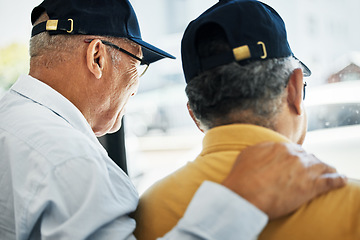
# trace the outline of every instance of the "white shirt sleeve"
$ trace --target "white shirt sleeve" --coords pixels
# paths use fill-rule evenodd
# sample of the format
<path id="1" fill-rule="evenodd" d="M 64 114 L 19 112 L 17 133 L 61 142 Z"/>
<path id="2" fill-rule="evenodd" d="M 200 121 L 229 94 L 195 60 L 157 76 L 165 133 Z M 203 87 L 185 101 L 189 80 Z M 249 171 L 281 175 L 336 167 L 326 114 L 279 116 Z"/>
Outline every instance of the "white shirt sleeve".
<path id="1" fill-rule="evenodd" d="M 262 212 L 253 205 L 222 185 L 207 181 L 203 183 L 193 198 L 183 217 L 172 231 L 165 235 L 161 240 L 176 239 L 180 239 L 184 240 L 191 239 L 225 239 L 248 240 L 256 239 L 267 223 L 268 219 L 267 215 Z"/>

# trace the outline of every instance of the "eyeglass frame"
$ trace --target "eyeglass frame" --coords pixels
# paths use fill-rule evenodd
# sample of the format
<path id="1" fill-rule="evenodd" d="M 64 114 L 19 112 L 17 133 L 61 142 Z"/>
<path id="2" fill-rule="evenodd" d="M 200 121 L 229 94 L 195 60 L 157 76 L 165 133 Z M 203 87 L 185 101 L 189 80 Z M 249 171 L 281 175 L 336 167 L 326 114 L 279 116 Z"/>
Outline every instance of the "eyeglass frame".
<path id="1" fill-rule="evenodd" d="M 122 48 L 108 41 L 99 39 L 105 45 L 112 47 L 117 50 L 118 50 L 139 61 L 140 63 L 140 65 L 146 65 L 146 67 L 144 71 L 139 75 L 139 78 L 143 76 L 149 67 L 150 63 L 144 61 L 144 59 L 137 56 Z M 87 43 L 91 43 L 91 42 L 96 39 L 85 39 L 84 42 Z"/>

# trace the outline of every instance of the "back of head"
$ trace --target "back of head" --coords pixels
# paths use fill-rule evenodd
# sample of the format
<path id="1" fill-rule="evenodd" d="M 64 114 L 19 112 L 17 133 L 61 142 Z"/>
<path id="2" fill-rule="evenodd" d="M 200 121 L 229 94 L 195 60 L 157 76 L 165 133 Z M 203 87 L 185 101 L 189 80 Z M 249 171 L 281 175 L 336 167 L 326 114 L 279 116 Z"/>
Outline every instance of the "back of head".
<path id="1" fill-rule="evenodd" d="M 291 57 L 277 58 L 264 61 L 247 61 L 246 64 L 242 63 L 233 62 L 207 70 L 195 77 L 187 84 L 186 91 L 190 106 L 196 117 L 205 127 L 210 128 L 221 125 L 236 123 L 248 123 L 273 128 L 274 120 L 281 107 L 284 96 L 284 92 L 289 78 L 292 72 L 297 66 L 296 60 Z M 199 56 L 206 57 L 215 55 L 225 50 L 230 48 L 222 33 L 222 29 L 215 25 L 211 24 L 203 27 L 199 33 L 197 41 L 198 46 Z"/>
<path id="2" fill-rule="evenodd" d="M 310 70 L 302 63 L 295 58 L 287 41 L 285 26 L 280 16 L 270 7 L 260 2 L 253 0 L 222 0 L 189 24 L 182 41 L 182 54 L 183 68 L 187 85 L 186 92 L 189 99 L 189 104 L 195 115 L 208 129 L 220 125 L 235 123 L 250 123 L 272 128 L 274 119 L 280 108 L 289 77 L 295 68 L 303 67 L 305 75 L 310 75 Z"/>

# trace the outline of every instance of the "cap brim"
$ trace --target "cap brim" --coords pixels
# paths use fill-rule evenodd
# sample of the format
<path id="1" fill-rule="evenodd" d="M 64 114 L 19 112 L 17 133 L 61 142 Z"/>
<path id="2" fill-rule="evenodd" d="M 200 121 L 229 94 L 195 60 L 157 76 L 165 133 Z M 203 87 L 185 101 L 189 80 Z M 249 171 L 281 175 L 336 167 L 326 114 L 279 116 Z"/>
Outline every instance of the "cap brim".
<path id="1" fill-rule="evenodd" d="M 312 73 L 310 69 L 300 60 L 295 56 L 293 55 L 294 58 L 300 62 L 302 70 L 303 70 L 303 75 L 304 77 L 308 77 L 311 76 Z"/>
<path id="2" fill-rule="evenodd" d="M 172 55 L 150 44 L 140 39 L 136 38 L 129 38 L 129 39 L 138 44 L 141 46 L 142 46 L 143 56 L 143 60 L 147 63 L 152 63 L 164 58 L 167 58 L 174 59 L 176 58 Z"/>
<path id="3" fill-rule="evenodd" d="M 300 63 L 302 67 L 304 77 L 307 77 L 311 76 L 312 72 L 311 71 L 303 62 L 299 60 Z"/>

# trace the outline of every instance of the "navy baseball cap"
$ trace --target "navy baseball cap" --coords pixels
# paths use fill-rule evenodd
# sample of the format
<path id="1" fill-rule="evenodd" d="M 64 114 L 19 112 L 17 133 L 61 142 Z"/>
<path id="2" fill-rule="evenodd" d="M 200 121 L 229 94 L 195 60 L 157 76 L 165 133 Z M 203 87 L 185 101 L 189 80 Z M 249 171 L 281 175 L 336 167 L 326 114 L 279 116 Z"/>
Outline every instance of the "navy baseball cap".
<path id="1" fill-rule="evenodd" d="M 168 53 L 142 40 L 138 21 L 135 13 L 129 1 L 127 0 L 44 0 L 41 4 L 33 9 L 31 16 L 32 25 L 46 10 L 50 20 L 40 23 L 33 27 L 32 33 L 32 37 L 44 31 L 48 31 L 50 35 L 61 34 L 88 35 L 106 36 L 113 37 L 126 38 L 140 45 L 142 49 L 145 62 L 152 63 L 163 58 L 170 58 L 175 59 L 175 57 Z"/>
<path id="2" fill-rule="evenodd" d="M 261 2 L 254 0 L 221 0 L 189 24 L 183 36 L 181 49 L 183 69 L 187 84 L 193 78 L 207 70 L 233 62 L 243 62 L 251 60 L 265 60 L 267 59 L 294 56 L 287 40 L 287 35 L 284 22 L 277 12 L 269 6 Z M 208 24 L 216 24 L 223 30 L 230 46 L 231 51 L 217 55 L 204 58 L 200 57 L 196 48 L 197 34 L 200 28 Z M 310 76 L 311 72 L 309 68 L 300 61 L 303 70 L 304 76 Z"/>

